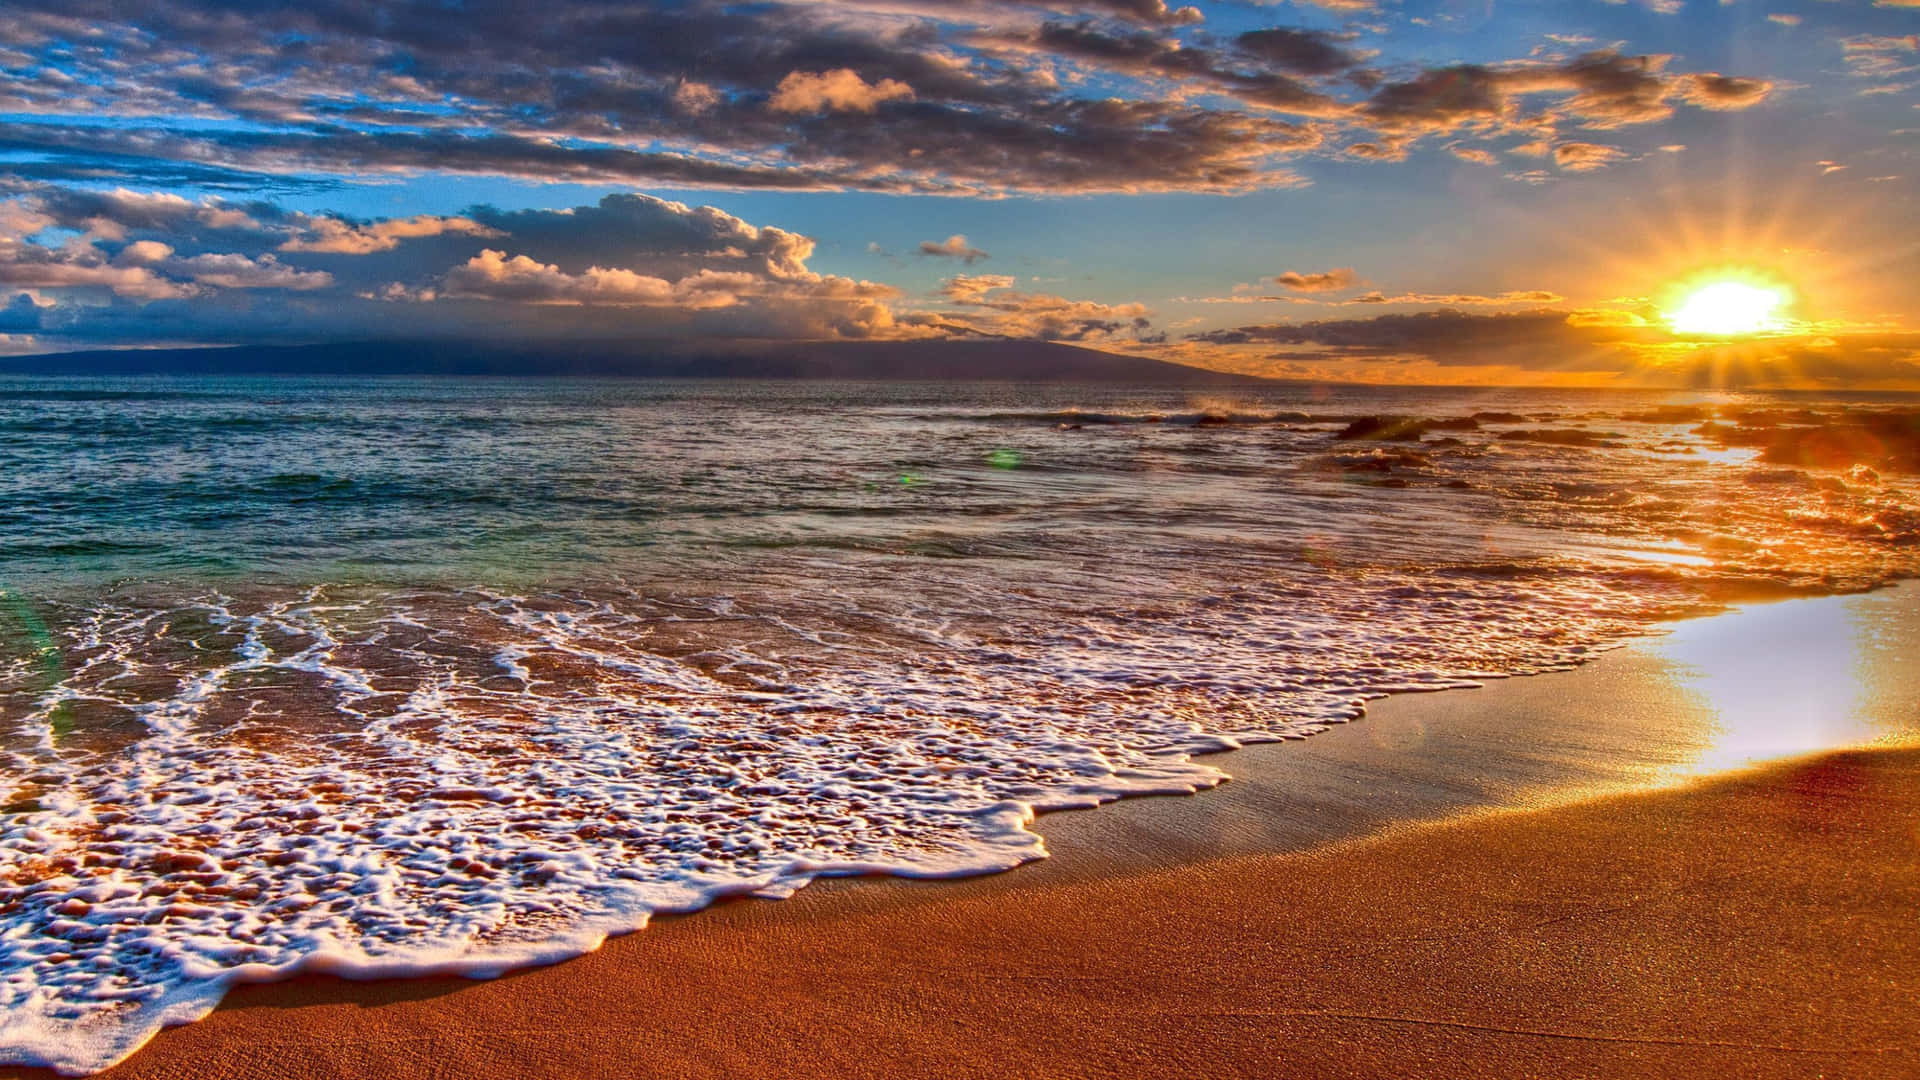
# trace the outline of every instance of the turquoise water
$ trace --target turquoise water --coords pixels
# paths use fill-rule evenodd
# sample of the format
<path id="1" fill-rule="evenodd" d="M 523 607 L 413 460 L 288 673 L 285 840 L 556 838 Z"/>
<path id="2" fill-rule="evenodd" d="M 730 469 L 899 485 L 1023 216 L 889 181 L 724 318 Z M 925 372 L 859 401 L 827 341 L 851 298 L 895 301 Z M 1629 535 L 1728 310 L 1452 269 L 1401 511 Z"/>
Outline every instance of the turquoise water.
<path id="1" fill-rule="evenodd" d="M 1594 392 L 1261 389 L 1226 397 L 1150 389 L 924 384 L 438 379 L 13 379 L 0 383 L 0 1058 L 92 1070 L 132 1051 L 162 1024 L 201 1015 L 233 981 L 302 972 L 483 974 L 576 954 L 604 936 L 730 893 L 783 894 L 824 873 L 951 875 L 1005 868 L 1044 853 L 1025 823 L 1034 810 L 1211 786 L 1221 775 L 1191 755 L 1248 741 L 1300 737 L 1355 716 L 1366 698 L 1573 665 L 1675 616 L 1746 596 L 1859 589 L 1913 573 L 1920 518 L 1913 478 L 1802 450 L 1865 446 L 1863 421 L 1910 402 Z M 1338 438 L 1355 418 L 1391 414 L 1443 421 L 1389 441 Z"/>

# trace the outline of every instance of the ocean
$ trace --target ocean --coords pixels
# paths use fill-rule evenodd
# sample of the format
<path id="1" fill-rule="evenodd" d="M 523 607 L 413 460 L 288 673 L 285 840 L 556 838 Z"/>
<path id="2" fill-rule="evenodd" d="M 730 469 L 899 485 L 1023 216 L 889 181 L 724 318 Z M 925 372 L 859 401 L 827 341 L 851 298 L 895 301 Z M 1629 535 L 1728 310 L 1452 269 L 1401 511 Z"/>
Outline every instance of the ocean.
<path id="1" fill-rule="evenodd" d="M 782 896 L 824 874 L 951 876 L 1001 870 L 1044 855 L 1031 815 L 1140 793 L 1198 792 L 1224 776 L 1196 754 L 1311 734 L 1357 717 L 1368 699 L 1569 667 L 1678 618 L 1748 599 L 1861 590 L 1913 575 L 1920 558 L 1914 398 L 1731 393 L 1263 387 L 1216 393 L 1063 385 L 595 380 L 0 377 L 0 1061 L 93 1071 L 132 1052 L 162 1026 L 204 1015 L 232 984 L 315 971 L 355 976 L 484 975 L 575 955 L 662 912 L 694 910 L 724 895 Z"/>

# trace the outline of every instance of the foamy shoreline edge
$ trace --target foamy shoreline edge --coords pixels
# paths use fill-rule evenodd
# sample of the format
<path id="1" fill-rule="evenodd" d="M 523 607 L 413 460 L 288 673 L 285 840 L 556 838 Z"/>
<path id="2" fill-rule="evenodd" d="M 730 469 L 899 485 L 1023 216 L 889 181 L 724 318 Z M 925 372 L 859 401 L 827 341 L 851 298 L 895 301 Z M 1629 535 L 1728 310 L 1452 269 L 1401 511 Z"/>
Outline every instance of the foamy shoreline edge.
<path id="1" fill-rule="evenodd" d="M 1090 785 L 1053 799 L 1030 802 L 1008 801 L 973 812 L 998 823 L 993 841 L 1006 857 L 935 869 L 910 865 L 794 863 L 764 881 L 727 883 L 703 890 L 684 889 L 672 898 L 638 887 L 620 908 L 577 921 L 567 932 L 545 938 L 510 958 L 490 954 L 424 964 L 393 960 L 369 961 L 342 951 L 313 953 L 286 967 L 240 966 L 210 981 L 179 987 L 156 1009 L 154 1022 L 137 1028 L 138 1036 L 112 1039 L 119 1052 L 103 1065 L 96 1056 L 60 1055 L 33 1056 L 10 1054 L 0 1060 L 8 1067 L 46 1068 L 65 1076 L 93 1075 L 125 1062 L 162 1031 L 199 1021 L 215 1011 L 233 988 L 321 975 L 357 982 L 400 981 L 449 977 L 490 980 L 515 971 L 548 966 L 599 950 L 609 939 L 642 932 L 654 916 L 682 916 L 699 912 L 726 898 L 749 895 L 780 899 L 822 878 L 962 879 L 997 874 L 1049 856 L 1044 835 L 1036 826 L 1041 816 L 1067 810 L 1090 809 L 1147 795 L 1199 794 L 1232 779 L 1225 769 L 1210 763 L 1215 757 L 1249 747 L 1299 741 L 1365 717 L 1371 704 L 1387 699 L 1446 697 L 1444 690 L 1482 689 L 1485 681 L 1524 681 L 1533 675 L 1563 673 L 1592 667 L 1593 661 L 1662 637 L 1678 624 L 1735 618 L 1751 607 L 1772 607 L 1783 602 L 1829 600 L 1884 592 L 1912 579 L 1894 579 L 1864 592 L 1782 596 L 1742 602 L 1648 625 L 1645 632 L 1598 646 L 1579 661 L 1515 675 L 1478 675 L 1474 684 L 1397 690 L 1354 701 L 1351 715 L 1297 734 L 1269 737 L 1210 736 L 1165 758 L 1166 771 L 1115 773 L 1110 784 Z M 1577 791 L 1553 806 L 1609 797 L 1633 789 Z M 1711 776 L 1725 776 L 1780 764 L 1782 758 L 1715 772 Z M 1405 819 L 1401 824 L 1414 827 L 1448 821 L 1448 817 Z M 1528 804 L 1488 809 L 1532 812 L 1549 806 Z"/>

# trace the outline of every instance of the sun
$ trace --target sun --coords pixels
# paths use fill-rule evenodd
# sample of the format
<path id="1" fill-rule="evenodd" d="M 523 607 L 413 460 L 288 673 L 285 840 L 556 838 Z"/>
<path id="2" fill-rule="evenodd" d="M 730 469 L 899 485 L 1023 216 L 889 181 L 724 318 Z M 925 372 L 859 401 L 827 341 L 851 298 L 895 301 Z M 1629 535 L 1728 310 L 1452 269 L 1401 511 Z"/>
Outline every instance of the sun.
<path id="1" fill-rule="evenodd" d="M 1784 288 L 1760 281 L 1722 278 L 1682 289 L 1678 304 L 1664 314 L 1675 333 L 1720 336 L 1733 336 L 1764 333 L 1784 328 L 1778 313 L 1789 301 L 1789 294 Z"/>

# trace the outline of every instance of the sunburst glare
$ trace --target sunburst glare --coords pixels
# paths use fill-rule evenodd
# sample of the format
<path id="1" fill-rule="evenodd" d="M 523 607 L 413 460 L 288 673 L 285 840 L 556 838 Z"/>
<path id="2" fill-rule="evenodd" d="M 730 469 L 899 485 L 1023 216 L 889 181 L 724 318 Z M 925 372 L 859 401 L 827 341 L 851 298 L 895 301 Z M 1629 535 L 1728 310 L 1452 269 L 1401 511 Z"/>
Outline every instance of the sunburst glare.
<path id="1" fill-rule="evenodd" d="M 1724 336 L 1760 333 L 1782 328 L 1783 324 L 1776 314 L 1788 301 L 1784 290 L 1736 281 L 1719 281 L 1695 289 L 1688 293 L 1678 307 L 1666 314 L 1669 324 L 1678 333 Z"/>

